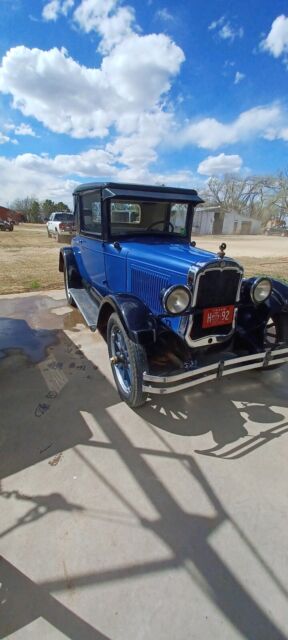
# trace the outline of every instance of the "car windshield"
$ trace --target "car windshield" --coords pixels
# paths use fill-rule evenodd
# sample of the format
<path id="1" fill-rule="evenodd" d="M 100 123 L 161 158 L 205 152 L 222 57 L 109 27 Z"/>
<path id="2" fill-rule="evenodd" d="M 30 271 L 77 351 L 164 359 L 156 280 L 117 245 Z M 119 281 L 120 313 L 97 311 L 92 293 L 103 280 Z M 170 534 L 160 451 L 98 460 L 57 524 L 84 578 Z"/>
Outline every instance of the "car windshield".
<path id="1" fill-rule="evenodd" d="M 151 235 L 152 234 L 163 236 L 178 236 L 187 237 L 187 225 L 188 203 L 178 203 L 166 201 L 142 201 L 112 200 L 110 207 L 110 224 L 112 237 L 119 236 Z"/>
<path id="2" fill-rule="evenodd" d="M 73 215 L 74 214 L 68 213 L 58 213 L 54 215 L 54 220 L 59 221 L 72 221 Z"/>

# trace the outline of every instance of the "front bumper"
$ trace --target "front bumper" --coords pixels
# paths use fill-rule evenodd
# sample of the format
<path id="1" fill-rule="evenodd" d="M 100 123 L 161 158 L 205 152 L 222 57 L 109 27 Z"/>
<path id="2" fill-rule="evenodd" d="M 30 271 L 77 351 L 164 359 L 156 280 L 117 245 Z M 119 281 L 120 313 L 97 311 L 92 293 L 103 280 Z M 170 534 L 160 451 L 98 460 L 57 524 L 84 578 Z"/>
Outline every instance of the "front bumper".
<path id="1" fill-rule="evenodd" d="M 143 378 L 143 391 L 150 394 L 169 394 L 201 384 L 215 380 L 220 379 L 224 376 L 235 374 L 244 371 L 282 364 L 288 362 L 288 347 L 285 348 L 269 349 L 264 352 L 246 356 L 224 359 L 210 365 L 171 375 L 161 376 L 144 373 Z"/>

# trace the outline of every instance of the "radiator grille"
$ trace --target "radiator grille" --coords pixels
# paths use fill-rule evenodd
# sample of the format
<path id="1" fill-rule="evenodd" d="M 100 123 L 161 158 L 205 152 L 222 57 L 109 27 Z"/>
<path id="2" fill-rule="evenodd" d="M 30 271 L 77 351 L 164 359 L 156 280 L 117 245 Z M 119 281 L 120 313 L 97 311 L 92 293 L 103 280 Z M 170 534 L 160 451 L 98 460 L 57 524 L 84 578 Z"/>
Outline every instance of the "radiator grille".
<path id="1" fill-rule="evenodd" d="M 170 279 L 164 276 L 160 276 L 148 271 L 136 268 L 131 268 L 131 292 L 140 297 L 147 305 L 150 309 L 156 313 L 163 313 L 163 309 L 160 298 L 161 291 L 168 288 L 170 284 Z"/>
<path id="2" fill-rule="evenodd" d="M 224 270 L 207 270 L 201 277 L 200 275 L 196 306 L 201 309 L 216 306 L 231 305 L 235 303 L 241 274 L 235 270 L 228 268 Z"/>
<path id="3" fill-rule="evenodd" d="M 224 270 L 216 269 L 208 269 L 200 276 L 197 295 L 197 299 L 195 304 L 196 308 L 201 310 L 206 308 L 230 305 L 235 305 L 240 280 L 243 274 L 238 271 L 228 267 Z M 191 340 L 195 340 L 208 337 L 215 334 L 224 336 L 230 334 L 233 324 L 207 328 L 202 328 L 203 313 L 195 314 L 193 320 L 190 335 Z"/>

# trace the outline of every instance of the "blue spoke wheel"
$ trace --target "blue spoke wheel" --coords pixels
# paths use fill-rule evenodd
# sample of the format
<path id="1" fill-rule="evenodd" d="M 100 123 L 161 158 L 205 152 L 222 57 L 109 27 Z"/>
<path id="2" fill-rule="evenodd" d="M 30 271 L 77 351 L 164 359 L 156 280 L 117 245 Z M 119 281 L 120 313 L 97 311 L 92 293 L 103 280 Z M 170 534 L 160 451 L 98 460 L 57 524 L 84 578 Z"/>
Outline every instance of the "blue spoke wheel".
<path id="1" fill-rule="evenodd" d="M 269 316 L 266 322 L 263 339 L 264 347 L 266 349 L 272 349 L 278 347 L 284 347 L 288 345 L 288 318 L 287 314 L 281 314 L 273 316 Z M 274 370 L 282 366 L 280 365 L 270 366 L 264 367 L 264 369 Z"/>
<path id="2" fill-rule="evenodd" d="M 114 378 L 120 397 L 132 407 L 137 407 L 143 405 L 146 400 L 146 394 L 142 392 L 143 380 L 143 374 L 147 367 L 147 361 L 145 349 L 139 344 L 130 339 L 117 313 L 112 313 L 109 319 L 107 327 L 107 338 L 110 361 Z"/>

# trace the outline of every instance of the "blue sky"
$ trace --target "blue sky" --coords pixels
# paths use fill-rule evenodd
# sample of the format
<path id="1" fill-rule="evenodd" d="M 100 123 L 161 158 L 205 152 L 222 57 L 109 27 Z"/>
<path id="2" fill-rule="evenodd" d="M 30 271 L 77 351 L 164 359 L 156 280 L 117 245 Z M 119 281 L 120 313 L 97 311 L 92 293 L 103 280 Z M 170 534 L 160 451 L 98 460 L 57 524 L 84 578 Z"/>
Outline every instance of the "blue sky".
<path id="1" fill-rule="evenodd" d="M 201 188 L 212 175 L 221 176 L 228 172 L 237 175 L 276 173 L 288 167 L 288 3 L 281 0 L 253 0 L 249 3 L 223 0 L 189 1 L 141 0 L 42 0 L 0 0 L 1 35 L 0 40 L 0 146 L 1 204 L 9 203 L 16 197 L 32 196 L 70 201 L 73 187 L 81 181 L 106 180 L 190 186 Z"/>

